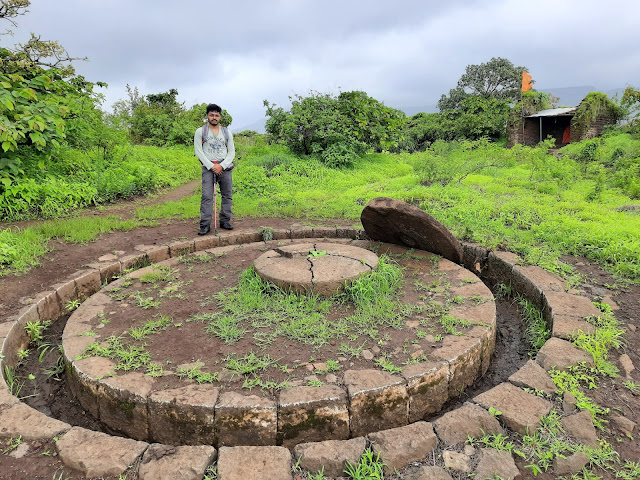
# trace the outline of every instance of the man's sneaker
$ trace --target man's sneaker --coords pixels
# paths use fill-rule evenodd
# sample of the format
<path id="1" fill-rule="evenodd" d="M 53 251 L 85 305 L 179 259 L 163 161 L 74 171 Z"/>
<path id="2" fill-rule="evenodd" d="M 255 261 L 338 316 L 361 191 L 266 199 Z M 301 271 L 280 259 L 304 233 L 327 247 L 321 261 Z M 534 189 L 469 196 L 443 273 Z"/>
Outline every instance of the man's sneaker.
<path id="1" fill-rule="evenodd" d="M 235 228 L 228 222 L 220 222 L 220 227 L 227 230 L 232 230 Z"/>
<path id="2" fill-rule="evenodd" d="M 208 226 L 202 226 L 198 232 L 198 235 L 202 236 L 208 234 L 210 231 L 210 227 Z"/>

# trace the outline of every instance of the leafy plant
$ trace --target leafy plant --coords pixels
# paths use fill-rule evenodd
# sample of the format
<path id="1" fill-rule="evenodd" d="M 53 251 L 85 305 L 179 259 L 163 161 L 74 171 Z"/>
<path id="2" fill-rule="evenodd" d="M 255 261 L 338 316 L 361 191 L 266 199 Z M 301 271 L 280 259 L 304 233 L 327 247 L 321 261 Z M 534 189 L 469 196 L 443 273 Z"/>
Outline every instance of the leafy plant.
<path id="1" fill-rule="evenodd" d="M 367 449 L 361 457 L 360 462 L 355 465 L 348 461 L 346 461 L 344 472 L 355 480 L 382 480 L 384 477 L 384 469 L 385 463 L 380 458 L 380 451 L 375 455 L 372 449 Z"/>

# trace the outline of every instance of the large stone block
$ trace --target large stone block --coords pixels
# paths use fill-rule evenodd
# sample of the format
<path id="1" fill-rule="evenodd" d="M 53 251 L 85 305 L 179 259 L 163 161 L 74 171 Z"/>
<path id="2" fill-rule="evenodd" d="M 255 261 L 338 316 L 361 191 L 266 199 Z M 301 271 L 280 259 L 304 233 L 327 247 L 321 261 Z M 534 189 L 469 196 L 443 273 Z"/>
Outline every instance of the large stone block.
<path id="1" fill-rule="evenodd" d="M 92 478 L 122 475 L 143 453 L 148 447 L 148 443 L 123 438 L 92 431 L 79 427 L 74 427 L 57 441 L 56 445 L 60 458 L 68 466 L 82 472 L 88 477 Z"/>
<path id="2" fill-rule="evenodd" d="M 441 347 L 436 350 L 432 353 L 432 357 L 436 359 L 445 361 L 449 363 L 449 397 L 458 396 L 464 389 L 472 384 L 479 375 L 482 365 L 482 343 L 479 338 L 449 335 L 444 338 Z"/>
<path id="3" fill-rule="evenodd" d="M 299 444 L 294 447 L 294 454 L 297 460 L 300 462 L 300 466 L 314 473 L 323 469 L 324 475 L 330 477 L 341 477 L 348 462 L 353 465 L 357 464 L 365 450 L 367 443 L 365 437 L 358 437 L 348 440 L 329 440 L 320 442 L 304 443 Z"/>
<path id="4" fill-rule="evenodd" d="M 69 387 L 72 393 L 86 411 L 88 411 L 94 418 L 99 419 L 99 394 L 98 394 L 100 379 L 115 374 L 114 368 L 115 364 L 112 360 L 101 357 L 91 357 L 73 361 L 73 367 L 67 369 L 67 379 Z"/>
<path id="5" fill-rule="evenodd" d="M 526 364 L 508 378 L 511 383 L 522 388 L 529 388 L 535 390 L 541 391 L 549 395 L 554 393 L 556 389 L 554 382 L 544 369 L 539 364 L 532 360 L 529 360 Z"/>
<path id="6" fill-rule="evenodd" d="M 218 445 L 214 429 L 214 408 L 219 395 L 219 389 L 210 385 L 189 385 L 184 387 L 155 392 L 150 395 L 148 401 L 150 438 L 157 442 L 172 445 L 200 445 Z"/>
<path id="7" fill-rule="evenodd" d="M 411 423 L 423 419 L 430 414 L 439 411 L 448 398 L 448 392 L 449 370 L 448 363 L 444 362 L 425 362 L 406 366 L 402 369 L 402 374 L 407 383 L 407 391 L 409 398 L 409 408 L 408 421 Z"/>
<path id="8" fill-rule="evenodd" d="M 533 433 L 540 423 L 540 419 L 551 411 L 553 404 L 541 398 L 523 391 L 519 388 L 509 383 L 503 383 L 475 397 L 474 400 L 484 407 L 488 409 L 492 407 L 496 410 L 502 412 L 501 418 L 507 427 L 523 435 L 528 432 Z"/>
<path id="9" fill-rule="evenodd" d="M 36 300 L 39 318 L 43 321 L 56 321 L 63 313 L 56 291 L 48 291 L 42 292 L 36 296 Z"/>
<path id="10" fill-rule="evenodd" d="M 368 438 L 372 443 L 374 453 L 379 454 L 385 465 L 385 472 L 389 475 L 393 473 L 396 469 L 400 470 L 412 462 L 420 461 L 427 457 L 436 447 L 438 442 L 431 423 L 419 421 L 413 424 L 369 434 Z"/>
<path id="11" fill-rule="evenodd" d="M 44 441 L 49 440 L 58 435 L 70 429 L 71 425 L 52 418 L 22 403 L 18 402 L 5 406 L 0 406 L 0 438 L 16 438 L 21 436 L 23 441 L 35 440 Z"/>
<path id="12" fill-rule="evenodd" d="M 219 396 L 219 400 L 215 407 L 215 427 L 219 446 L 225 446 L 254 445 L 252 446 L 271 445 L 276 444 L 277 424 L 277 406 L 274 401 L 255 395 L 247 396 L 233 392 L 225 392 Z"/>
<path id="13" fill-rule="evenodd" d="M 256 478 L 274 480 L 292 480 L 291 463 L 292 458 L 289 450 L 283 447 L 271 446 L 240 446 L 238 447 L 221 447 L 219 451 L 218 466 L 217 471 L 219 480 L 244 480 Z"/>
<path id="14" fill-rule="evenodd" d="M 96 269 L 88 269 L 76 272 L 72 276 L 74 279 L 77 293 L 80 298 L 87 298 L 99 291 L 102 285 L 102 282 L 100 270 Z"/>
<path id="15" fill-rule="evenodd" d="M 217 455 L 215 448 L 203 445 L 199 446 L 182 446 L 176 447 L 159 444 L 151 444 L 145 452 L 138 470 L 139 480 L 202 480 L 206 469 L 215 459 Z"/>
<path id="16" fill-rule="evenodd" d="M 463 406 L 446 413 L 434 422 L 434 426 L 438 436 L 447 446 L 465 442 L 470 435 L 473 438 L 481 437 L 485 434 L 501 434 L 505 432 L 495 417 L 481 407 L 473 404 L 464 404 Z"/>
<path id="17" fill-rule="evenodd" d="M 284 390 L 280 393 L 278 413 L 278 432 L 282 439 L 282 446 L 290 447 L 303 442 L 310 442 L 324 440 L 337 440 L 349 438 L 349 415 L 346 392 L 342 388 L 332 385 L 317 387 L 300 386 Z"/>
<path id="18" fill-rule="evenodd" d="M 361 221 L 365 231 L 372 239 L 436 253 L 458 264 L 462 264 L 463 256 L 462 245 L 444 225 L 427 213 L 416 207 L 401 201 L 384 197 L 378 197 L 373 199 L 366 205 L 361 214 Z"/>
<path id="19" fill-rule="evenodd" d="M 585 362 L 588 366 L 593 366 L 593 358 L 583 350 L 579 349 L 569 342 L 552 336 L 543 346 L 539 351 L 536 357 L 536 361 L 547 371 L 554 367 L 560 371 L 570 366 L 574 366 L 581 362 Z"/>
<path id="20" fill-rule="evenodd" d="M 110 427 L 125 434 L 130 437 L 139 440 L 146 440 L 148 436 L 148 417 L 147 398 L 151 391 L 154 379 L 141 373 L 134 372 L 121 376 L 103 379 L 98 386 L 98 396 L 100 419 Z"/>
<path id="21" fill-rule="evenodd" d="M 395 376 L 378 370 L 368 369 L 364 370 L 347 370 L 344 375 L 344 381 L 347 387 L 350 401 L 351 436 L 359 436 L 383 429 L 406 425 L 408 421 L 408 413 L 409 399 L 404 378 Z"/>

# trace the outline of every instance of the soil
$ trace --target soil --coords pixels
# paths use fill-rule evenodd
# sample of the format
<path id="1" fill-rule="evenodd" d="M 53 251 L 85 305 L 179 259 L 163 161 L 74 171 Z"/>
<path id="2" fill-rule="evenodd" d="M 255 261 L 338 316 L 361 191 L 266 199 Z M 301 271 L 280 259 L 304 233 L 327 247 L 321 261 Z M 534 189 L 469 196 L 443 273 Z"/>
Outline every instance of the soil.
<path id="1" fill-rule="evenodd" d="M 197 230 L 197 219 L 189 221 L 172 220 L 155 227 L 141 227 L 128 232 L 116 232 L 100 235 L 95 241 L 85 245 L 75 245 L 52 241 L 49 246 L 51 250 L 42 260 L 42 265 L 23 275 L 0 277 L 0 319 L 6 319 L 22 307 L 24 299 L 30 298 L 90 263 L 105 253 L 117 250 L 134 253 L 133 247 L 138 244 L 163 244 L 194 235 Z M 595 301 L 610 296 L 619 308 L 615 313 L 627 332 L 625 345 L 619 350 L 612 352 L 611 358 L 616 361 L 622 353 L 627 353 L 635 365 L 640 366 L 640 287 L 624 285 L 595 265 L 582 258 L 569 257 L 562 259 L 573 265 L 586 278 L 580 288 Z M 467 399 L 505 379 L 527 360 L 526 348 L 522 342 L 520 319 L 514 304 L 507 300 L 499 300 L 496 304 L 499 312 L 496 351 L 489 370 L 485 376 L 464 392 L 461 398 L 452 402 L 445 408 L 452 409 Z M 0 454 L 0 478 L 8 480 L 39 479 L 63 479 L 78 480 L 85 477 L 63 465 L 56 455 L 54 444 L 25 441 L 30 446 L 24 458 L 14 458 L 8 454 Z M 48 377 L 44 381 L 36 380 L 42 391 L 39 399 L 33 397 L 43 411 L 48 410 L 68 422 L 96 429 L 102 428 L 90 419 L 67 392 L 63 381 Z M 621 384 L 628 379 L 622 378 L 601 381 L 600 388 L 589 392 L 596 402 L 637 422 L 640 417 L 640 395 L 632 393 Z M 131 216 L 140 205 L 181 198 L 194 192 L 197 182 L 191 183 L 153 199 L 139 199 L 120 203 L 102 210 L 93 209 L 82 213 L 90 215 L 118 214 L 124 218 Z M 640 443 L 636 437 L 625 436 L 610 423 L 598 435 L 612 444 L 623 460 L 639 461 L 640 457 Z M 285 218 L 252 218 L 233 221 L 237 228 L 255 230 L 262 226 L 269 226 L 275 229 L 288 228 L 295 224 L 310 224 L 306 220 Z M 314 222 L 315 225 L 348 226 L 354 223 L 341 219 Z M 640 385 L 640 371 L 633 370 L 630 381 Z M 4 439 L 0 445 L 0 453 L 9 445 Z M 613 478 L 609 473 L 596 471 L 605 478 Z M 48 360 L 50 365 L 55 364 L 55 353 L 51 351 L 52 360 Z M 554 478 L 548 474 L 541 474 L 537 478 Z M 46 400 L 56 397 L 57 403 Z M 26 393 L 33 387 L 25 385 Z M 534 478 L 530 475 L 522 478 Z"/>

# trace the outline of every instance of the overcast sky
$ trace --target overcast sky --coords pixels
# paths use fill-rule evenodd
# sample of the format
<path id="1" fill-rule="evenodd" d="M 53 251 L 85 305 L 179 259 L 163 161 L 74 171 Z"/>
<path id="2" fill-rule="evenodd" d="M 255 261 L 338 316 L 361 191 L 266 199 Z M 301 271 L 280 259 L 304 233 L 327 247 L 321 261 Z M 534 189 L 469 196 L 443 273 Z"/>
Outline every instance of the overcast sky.
<path id="1" fill-rule="evenodd" d="M 391 107 L 400 108 L 435 105 L 441 95 L 454 87 L 467 65 L 487 62 L 493 57 L 505 57 L 517 65 L 527 66 L 539 89 L 589 85 L 604 90 L 631 85 L 640 87 L 640 12 L 639 0 L 548 0 L 526 1 L 424 0 L 390 1 L 368 0 L 253 0 L 204 1 L 182 0 L 32 0 L 28 15 L 19 18 L 14 37 L 1 37 L 2 45 L 28 39 L 29 31 L 41 35 L 43 39 L 58 40 L 73 56 L 88 57 L 90 61 L 76 63 L 77 71 L 91 81 L 107 82 L 105 109 L 109 110 L 112 102 L 126 96 L 125 84 L 138 87 L 141 94 L 158 93 L 175 87 L 186 106 L 204 102 L 217 102 L 233 116 L 233 128 L 242 128 L 264 118 L 263 99 L 289 108 L 288 96 L 297 93 L 362 90 Z"/>

